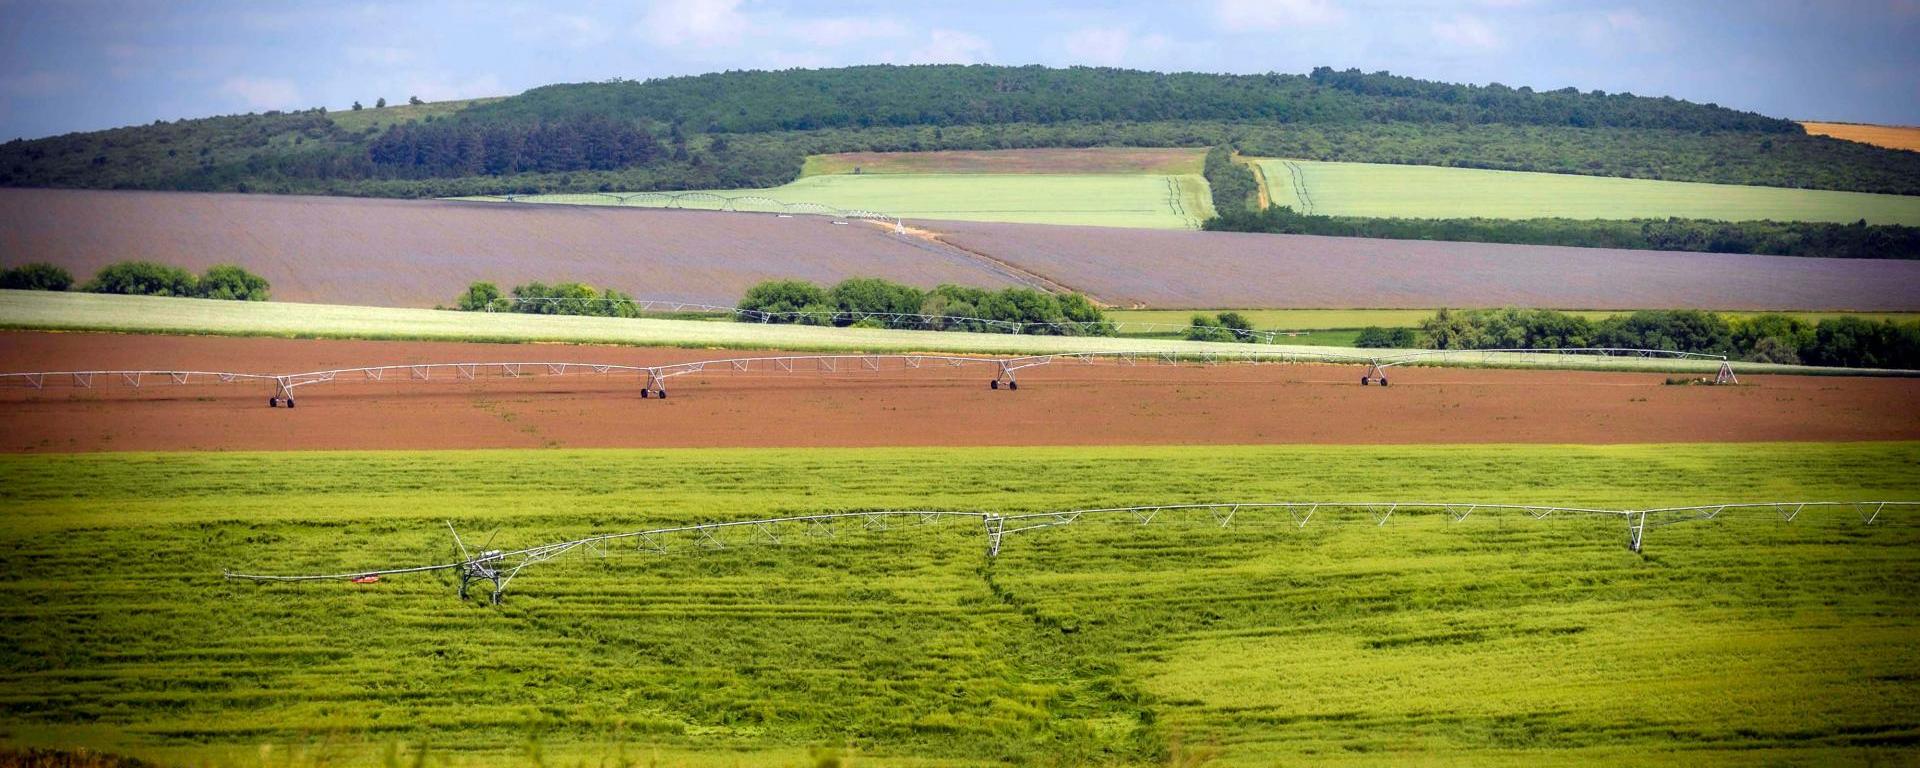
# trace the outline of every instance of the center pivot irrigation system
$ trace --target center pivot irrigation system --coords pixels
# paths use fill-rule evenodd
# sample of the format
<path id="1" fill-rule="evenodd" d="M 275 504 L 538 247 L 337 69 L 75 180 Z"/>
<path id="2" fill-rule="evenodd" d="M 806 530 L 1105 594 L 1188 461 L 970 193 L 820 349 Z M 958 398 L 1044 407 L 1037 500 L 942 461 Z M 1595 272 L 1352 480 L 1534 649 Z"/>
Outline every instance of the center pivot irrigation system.
<path id="1" fill-rule="evenodd" d="M 472 381 L 570 375 L 630 375 L 642 379 L 641 397 L 666 398 L 666 380 L 692 374 L 740 373 L 831 374 L 915 370 L 933 367 L 987 367 L 994 371 L 989 388 L 1018 390 L 1017 371 L 1058 363 L 1126 365 L 1326 363 L 1366 365 L 1360 384 L 1388 385 L 1387 369 L 1405 364 L 1459 362 L 1569 365 L 1573 359 L 1628 357 L 1718 361 L 1717 383 L 1738 383 L 1724 356 L 1654 350 L 1601 348 L 1539 350 L 1433 350 L 1376 357 L 1330 352 L 1160 352 L 1114 351 L 1078 352 L 1007 357 L 986 357 L 933 354 L 858 354 L 743 357 L 644 366 L 569 362 L 488 362 L 385 365 L 278 374 L 171 370 L 109 370 L 0 373 L 0 386 L 28 387 L 37 391 L 59 386 L 87 389 L 109 386 L 132 387 L 257 382 L 273 386 L 269 407 L 295 407 L 294 389 L 328 383 L 400 381 Z"/>
<path id="2" fill-rule="evenodd" d="M 371 584 L 386 576 L 451 570 L 458 580 L 459 597 L 465 600 L 470 586 L 483 581 L 491 585 L 489 602 L 499 604 L 506 589 L 524 568 L 578 549 L 604 557 L 611 546 L 630 543 L 640 552 L 666 553 L 675 549 L 720 549 L 744 543 L 779 544 L 790 535 L 832 538 L 843 525 L 861 530 L 885 530 L 898 520 L 925 525 L 958 518 L 983 525 L 987 558 L 997 558 L 1007 538 L 1104 518 L 1143 526 L 1178 515 L 1205 515 L 1198 522 L 1227 528 L 1251 515 L 1284 513 L 1283 523 L 1303 529 L 1318 515 L 1324 524 L 1330 516 L 1365 514 L 1358 521 L 1383 528 L 1396 516 L 1444 514 L 1451 523 L 1462 523 L 1477 513 L 1519 513 L 1535 521 L 1555 517 L 1585 517 L 1617 520 L 1625 524 L 1629 549 L 1640 553 L 1648 529 L 1686 522 L 1715 520 L 1729 513 L 1754 513 L 1791 523 L 1808 509 L 1851 509 L 1864 525 L 1872 526 L 1888 508 L 1914 509 L 1920 501 L 1828 502 L 1766 502 L 1638 509 L 1619 509 L 1483 503 L 1395 501 L 1324 501 L 1320 502 L 1225 502 L 1101 508 L 1007 515 L 981 512 L 910 510 L 842 512 L 690 524 L 598 535 L 515 550 L 470 550 L 450 523 L 457 559 L 450 562 L 305 575 L 279 575 L 224 572 L 228 580 L 259 582 L 346 581 Z"/>

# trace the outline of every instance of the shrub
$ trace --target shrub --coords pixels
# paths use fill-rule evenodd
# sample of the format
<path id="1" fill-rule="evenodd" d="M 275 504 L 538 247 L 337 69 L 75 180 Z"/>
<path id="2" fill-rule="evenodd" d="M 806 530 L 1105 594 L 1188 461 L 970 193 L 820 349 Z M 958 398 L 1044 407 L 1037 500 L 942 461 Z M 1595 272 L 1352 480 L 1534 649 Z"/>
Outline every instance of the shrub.
<path id="1" fill-rule="evenodd" d="M 269 297 L 269 282 L 235 265 L 217 265 L 212 267 L 199 279 L 197 289 L 199 296 L 203 298 L 229 300 L 266 301 Z"/>
<path id="2" fill-rule="evenodd" d="M 490 282 L 481 281 L 472 283 L 457 301 L 457 308 L 462 311 L 504 311 L 509 309 L 498 286 Z"/>
<path id="3" fill-rule="evenodd" d="M 45 263 L 29 263 L 17 267 L 9 268 L 0 273 L 0 289 L 28 290 L 64 291 L 71 287 L 74 280 L 68 271 L 58 266 Z"/>
<path id="4" fill-rule="evenodd" d="M 1411 348 L 1417 345 L 1417 337 L 1412 328 L 1384 328 L 1377 326 L 1370 326 L 1363 329 L 1356 338 L 1355 346 L 1362 348 Z"/>
<path id="5" fill-rule="evenodd" d="M 826 292 L 812 283 L 799 280 L 774 280 L 760 283 L 751 287 L 738 305 L 738 309 L 777 315 L 798 312 L 811 305 L 823 306 L 827 303 Z M 744 313 L 736 317 L 742 321 L 759 322 L 762 318 Z M 770 322 L 795 322 L 794 318 L 782 319 L 774 316 Z"/>
<path id="6" fill-rule="evenodd" d="M 117 294 L 191 297 L 197 294 L 196 278 L 184 269 L 145 261 L 118 262 L 103 269 L 82 288 L 87 292 Z"/>

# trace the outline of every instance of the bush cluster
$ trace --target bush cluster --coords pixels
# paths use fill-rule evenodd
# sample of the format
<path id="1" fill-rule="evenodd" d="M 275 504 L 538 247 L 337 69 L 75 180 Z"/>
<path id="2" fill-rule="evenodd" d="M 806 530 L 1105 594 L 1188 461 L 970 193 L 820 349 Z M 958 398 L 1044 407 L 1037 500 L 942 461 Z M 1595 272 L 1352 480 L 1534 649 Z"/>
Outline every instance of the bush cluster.
<path id="1" fill-rule="evenodd" d="M 1027 288 L 1009 288 L 998 291 L 944 284 L 928 291 L 878 278 L 850 278 L 828 289 L 799 279 L 763 282 L 750 288 L 740 303 L 741 321 L 927 330 L 951 330 L 985 332 L 1016 332 L 1005 323 L 1022 324 L 1018 332 L 1037 335 L 1114 335 L 1114 329 L 1097 306 L 1079 294 L 1051 294 Z"/>
<path id="2" fill-rule="evenodd" d="M 1190 325 L 1185 334 L 1185 339 L 1193 341 L 1249 342 L 1259 341 L 1253 334 L 1252 322 L 1238 312 L 1227 311 L 1214 315 L 1196 314 L 1191 318 Z"/>
<path id="3" fill-rule="evenodd" d="M 1422 345 L 1436 349 L 1618 347 L 1718 354 L 1756 362 L 1873 368 L 1920 368 L 1920 322 L 1874 321 L 1848 315 L 1812 323 L 1780 313 L 1730 319 L 1716 313 L 1693 310 L 1647 310 L 1595 320 L 1552 310 L 1497 309 L 1489 310 L 1441 311 L 1419 324 Z"/>
<path id="4" fill-rule="evenodd" d="M 1361 330 L 1357 336 L 1354 345 L 1360 348 L 1412 348 L 1418 346 L 1419 338 L 1413 328 L 1384 328 L 1377 326 L 1370 326 Z"/>
<path id="5" fill-rule="evenodd" d="M 1700 252 L 1848 258 L 1920 259 L 1920 227 L 1816 222 L 1745 221 L 1737 222 L 1681 218 L 1620 220 L 1542 219 L 1444 219 L 1378 218 L 1301 214 L 1284 205 L 1256 211 L 1223 207 L 1216 201 L 1217 215 L 1202 223 L 1205 230 L 1416 240 L 1432 240 Z"/>
<path id="6" fill-rule="evenodd" d="M 72 275 L 62 267 L 45 263 L 30 263 L 0 271 L 0 289 L 62 291 L 68 290 L 73 282 Z"/>
<path id="7" fill-rule="evenodd" d="M 1224 146 L 1215 146 L 1206 153 L 1203 165 L 1203 173 L 1209 184 L 1212 195 L 1212 203 L 1218 216 L 1229 212 L 1243 213 L 1258 206 L 1258 180 L 1247 166 L 1233 161 L 1231 148 Z"/>
<path id="8" fill-rule="evenodd" d="M 577 282 L 565 282 L 549 285 L 538 281 L 514 286 L 509 295 L 504 295 L 495 283 L 473 282 L 456 301 L 455 308 L 462 311 L 514 312 L 532 314 L 596 316 L 630 318 L 639 316 L 640 310 L 632 296 L 613 289 L 600 290 L 593 286 Z"/>
<path id="9" fill-rule="evenodd" d="M 267 301 L 271 293 L 268 281 L 237 266 L 217 264 L 198 276 L 178 267 L 146 261 L 126 261 L 107 266 L 81 287 L 82 291 L 97 293 L 201 298 L 249 301 Z M 55 284 L 66 285 L 71 283 L 71 276 L 54 266 L 57 273 L 42 272 L 49 286 Z M 45 265 L 28 265 L 25 269 Z M 47 290 L 62 290 L 48 286 Z"/>

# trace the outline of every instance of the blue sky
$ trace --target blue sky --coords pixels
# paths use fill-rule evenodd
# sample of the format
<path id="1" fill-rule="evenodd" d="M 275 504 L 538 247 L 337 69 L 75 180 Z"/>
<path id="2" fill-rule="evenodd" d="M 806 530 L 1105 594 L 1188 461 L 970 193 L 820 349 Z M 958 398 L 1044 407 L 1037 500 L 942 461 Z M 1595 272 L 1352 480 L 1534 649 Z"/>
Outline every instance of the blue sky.
<path id="1" fill-rule="evenodd" d="M 652 77 L 732 69 L 931 62 L 1116 66 L 1218 72 L 1303 72 L 1317 65 L 1380 70 L 1445 81 L 1626 91 L 1719 103 L 1776 116 L 1920 125 L 1920 0 L 1685 2 L 1510 0 L 1197 0 L 1192 3 L 1047 1 L 935 3 L 767 0 L 669 0 L 611 3 L 451 2 L 31 2 L 0 0 L 0 140 L 217 114 L 404 100 L 413 94 L 431 100 L 510 94 L 545 83 Z"/>

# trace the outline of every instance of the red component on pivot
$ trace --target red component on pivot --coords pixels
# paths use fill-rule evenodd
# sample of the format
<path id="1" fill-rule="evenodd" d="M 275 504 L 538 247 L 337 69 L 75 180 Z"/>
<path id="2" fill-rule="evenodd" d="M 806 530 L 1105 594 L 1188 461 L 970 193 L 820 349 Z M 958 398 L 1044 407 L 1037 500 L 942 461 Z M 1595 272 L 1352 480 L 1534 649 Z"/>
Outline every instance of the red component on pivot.
<path id="1" fill-rule="evenodd" d="M 381 580 L 379 575 L 367 575 L 352 579 L 352 583 L 359 584 L 370 584 L 377 583 Z"/>

